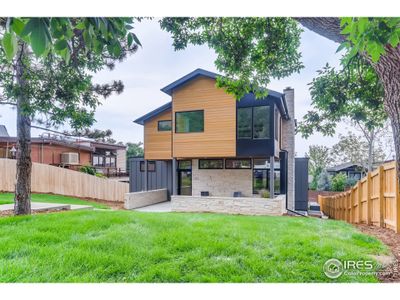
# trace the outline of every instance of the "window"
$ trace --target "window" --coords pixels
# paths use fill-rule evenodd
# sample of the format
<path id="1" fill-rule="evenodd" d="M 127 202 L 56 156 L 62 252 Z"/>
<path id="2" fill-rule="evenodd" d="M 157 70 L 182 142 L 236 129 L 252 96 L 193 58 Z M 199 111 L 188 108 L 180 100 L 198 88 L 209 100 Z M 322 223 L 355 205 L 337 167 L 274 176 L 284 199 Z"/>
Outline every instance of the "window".
<path id="1" fill-rule="evenodd" d="M 158 131 L 171 131 L 172 127 L 172 121 L 170 120 L 160 120 L 162 121 L 158 121 Z"/>
<path id="2" fill-rule="evenodd" d="M 254 159 L 253 182 L 253 194 L 258 194 L 262 190 L 270 190 L 270 164 L 269 160 L 265 159 Z M 281 194 L 280 177 L 280 160 L 275 160 L 274 165 L 274 170 L 273 174 L 274 178 L 274 194 Z"/>
<path id="3" fill-rule="evenodd" d="M 237 138 L 242 139 L 251 139 L 252 137 L 252 107 L 248 107 L 244 108 L 238 108 L 237 115 Z"/>
<path id="4" fill-rule="evenodd" d="M 183 170 L 191 170 L 191 160 L 182 160 L 178 161 L 178 169 Z"/>
<path id="5" fill-rule="evenodd" d="M 256 139 L 265 139 L 270 138 L 270 107 L 268 106 L 259 106 L 253 108 L 253 138 Z"/>
<path id="6" fill-rule="evenodd" d="M 270 163 L 269 160 L 265 159 L 254 159 L 253 161 L 254 169 L 268 169 L 270 167 Z"/>
<path id="7" fill-rule="evenodd" d="M 98 167 L 104 166 L 105 163 L 104 156 L 94 155 L 93 158 L 93 166 Z"/>
<path id="8" fill-rule="evenodd" d="M 228 169 L 251 169 L 251 159 L 226 159 L 225 164 L 225 168 Z"/>
<path id="9" fill-rule="evenodd" d="M 156 165 L 155 161 L 148 161 L 147 164 L 147 171 L 150 172 L 155 172 L 156 168 Z M 146 162 L 142 161 L 140 163 L 140 172 L 144 172 L 145 170 L 145 163 Z"/>
<path id="10" fill-rule="evenodd" d="M 204 132 L 204 111 L 202 110 L 197 110 L 199 111 L 180 112 L 176 112 L 175 117 L 175 132 L 178 133 Z"/>
<path id="11" fill-rule="evenodd" d="M 223 169 L 223 159 L 199 159 L 199 169 Z"/>

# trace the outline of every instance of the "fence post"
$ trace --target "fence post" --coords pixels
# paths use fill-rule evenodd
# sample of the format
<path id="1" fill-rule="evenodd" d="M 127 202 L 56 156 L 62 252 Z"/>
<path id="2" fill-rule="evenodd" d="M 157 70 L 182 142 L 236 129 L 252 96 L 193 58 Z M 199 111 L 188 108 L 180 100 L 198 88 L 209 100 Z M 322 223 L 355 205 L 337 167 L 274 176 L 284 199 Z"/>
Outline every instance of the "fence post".
<path id="1" fill-rule="evenodd" d="M 379 225 L 382 229 L 384 227 L 385 211 L 384 191 L 385 175 L 384 167 L 382 166 L 380 166 L 378 170 L 379 182 Z"/>
<path id="2" fill-rule="evenodd" d="M 371 225 L 372 207 L 372 202 L 371 197 L 372 185 L 371 174 L 372 173 L 368 172 L 367 177 L 366 184 L 367 182 L 367 220 L 366 220 L 368 225 Z"/>
<path id="3" fill-rule="evenodd" d="M 361 183 L 359 180 L 357 184 L 358 196 L 358 223 L 361 224 L 362 222 L 362 188 Z"/>

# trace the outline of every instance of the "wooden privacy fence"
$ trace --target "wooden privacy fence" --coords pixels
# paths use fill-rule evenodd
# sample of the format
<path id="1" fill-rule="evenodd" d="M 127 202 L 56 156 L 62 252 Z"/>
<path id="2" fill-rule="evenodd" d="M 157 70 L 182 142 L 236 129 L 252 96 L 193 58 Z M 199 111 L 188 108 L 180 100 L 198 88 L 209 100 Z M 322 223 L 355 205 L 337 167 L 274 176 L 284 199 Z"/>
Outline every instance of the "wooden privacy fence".
<path id="1" fill-rule="evenodd" d="M 107 179 L 99 178 L 95 176 L 71 170 L 39 163 L 33 163 L 32 168 L 32 192 L 37 193 L 51 193 L 63 195 L 111 201 L 123 202 L 125 194 L 129 192 L 129 184 Z M 15 192 L 16 172 L 16 160 L 8 159 L 0 159 L 0 191 L 11 192 Z"/>
<path id="2" fill-rule="evenodd" d="M 322 212 L 331 218 L 346 221 L 350 223 L 362 223 L 387 228 L 400 232 L 400 202 L 399 181 L 396 174 L 396 164 L 393 162 L 382 166 L 370 173 L 349 190 L 333 196 L 318 196 L 318 200 Z"/>

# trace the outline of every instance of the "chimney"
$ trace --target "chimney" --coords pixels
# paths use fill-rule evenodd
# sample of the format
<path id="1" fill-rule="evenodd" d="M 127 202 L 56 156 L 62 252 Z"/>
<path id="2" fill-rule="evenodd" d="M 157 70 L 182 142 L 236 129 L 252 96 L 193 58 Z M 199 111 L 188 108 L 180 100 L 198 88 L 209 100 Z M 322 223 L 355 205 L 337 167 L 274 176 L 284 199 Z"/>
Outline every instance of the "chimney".
<path id="1" fill-rule="evenodd" d="M 286 87 L 283 92 L 285 96 L 289 117 L 289 120 L 282 120 L 282 148 L 287 151 L 288 156 L 287 185 L 288 208 L 294 211 L 295 207 L 295 118 L 294 95 L 294 89 L 290 87 Z"/>

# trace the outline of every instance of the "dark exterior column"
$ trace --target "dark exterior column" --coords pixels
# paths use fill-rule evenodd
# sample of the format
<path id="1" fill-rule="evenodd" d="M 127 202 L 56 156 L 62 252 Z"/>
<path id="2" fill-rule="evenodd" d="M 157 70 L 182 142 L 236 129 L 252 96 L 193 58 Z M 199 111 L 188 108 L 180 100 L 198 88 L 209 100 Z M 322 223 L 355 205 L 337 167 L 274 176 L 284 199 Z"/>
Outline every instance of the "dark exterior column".
<path id="1" fill-rule="evenodd" d="M 144 191 L 147 191 L 148 189 L 148 163 L 146 159 L 144 161 Z"/>
<path id="2" fill-rule="evenodd" d="M 272 200 L 275 196 L 274 187 L 274 164 L 275 160 L 274 156 L 271 156 L 270 159 L 270 169 L 269 176 L 270 178 L 269 183 L 270 197 Z"/>
<path id="3" fill-rule="evenodd" d="M 172 195 L 177 195 L 177 162 L 176 158 L 173 158 L 172 163 Z"/>

